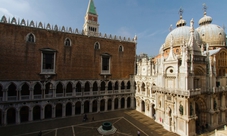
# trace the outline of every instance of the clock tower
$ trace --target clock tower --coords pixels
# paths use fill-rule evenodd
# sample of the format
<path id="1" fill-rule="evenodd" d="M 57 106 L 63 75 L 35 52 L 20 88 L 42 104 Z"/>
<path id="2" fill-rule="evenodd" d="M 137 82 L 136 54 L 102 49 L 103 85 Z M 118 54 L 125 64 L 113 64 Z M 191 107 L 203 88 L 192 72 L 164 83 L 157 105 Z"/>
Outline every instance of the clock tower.
<path id="1" fill-rule="evenodd" d="M 86 35 L 98 35 L 99 31 L 98 16 L 97 11 L 96 13 L 96 8 L 94 4 L 94 1 L 93 0 L 89 0 L 88 8 L 87 9 L 85 18 L 85 22 L 83 28 L 85 36 Z"/>

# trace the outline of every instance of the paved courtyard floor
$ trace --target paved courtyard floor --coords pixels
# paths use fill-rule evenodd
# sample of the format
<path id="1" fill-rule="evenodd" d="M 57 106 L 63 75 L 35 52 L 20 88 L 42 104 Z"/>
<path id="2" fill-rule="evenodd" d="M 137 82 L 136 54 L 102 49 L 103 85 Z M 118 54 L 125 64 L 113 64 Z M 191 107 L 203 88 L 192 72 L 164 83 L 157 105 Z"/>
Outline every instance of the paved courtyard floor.
<path id="1" fill-rule="evenodd" d="M 82 121 L 83 115 L 74 116 L 72 117 L 58 118 L 47 120 L 39 121 L 24 123 L 17 125 L 12 125 L 4 126 L 0 127 L 0 136 L 38 136 L 39 131 L 42 130 L 42 136 L 102 136 L 97 129 L 101 126 L 103 122 L 110 122 L 118 130 L 114 133 L 109 136 L 137 136 L 137 131 L 140 131 L 141 136 L 178 136 L 177 134 L 164 130 L 162 126 L 154 121 L 154 120 L 135 110 L 119 110 L 117 111 L 107 112 L 95 113 L 91 113 L 87 114 L 89 120 L 85 122 Z M 94 117 L 94 121 L 91 120 L 92 117 Z"/>

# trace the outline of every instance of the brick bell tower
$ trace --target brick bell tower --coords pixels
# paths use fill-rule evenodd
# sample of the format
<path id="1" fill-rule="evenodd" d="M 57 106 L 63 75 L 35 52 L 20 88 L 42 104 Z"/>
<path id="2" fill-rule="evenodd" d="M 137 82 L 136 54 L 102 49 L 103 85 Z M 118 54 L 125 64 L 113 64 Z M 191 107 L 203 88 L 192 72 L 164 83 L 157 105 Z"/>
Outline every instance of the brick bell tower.
<path id="1" fill-rule="evenodd" d="M 93 0 L 89 0 L 89 2 L 85 17 L 85 22 L 83 28 L 84 34 L 87 35 L 98 35 L 99 31 L 98 16 L 97 11 L 96 13 L 96 8 L 94 4 L 94 1 Z"/>

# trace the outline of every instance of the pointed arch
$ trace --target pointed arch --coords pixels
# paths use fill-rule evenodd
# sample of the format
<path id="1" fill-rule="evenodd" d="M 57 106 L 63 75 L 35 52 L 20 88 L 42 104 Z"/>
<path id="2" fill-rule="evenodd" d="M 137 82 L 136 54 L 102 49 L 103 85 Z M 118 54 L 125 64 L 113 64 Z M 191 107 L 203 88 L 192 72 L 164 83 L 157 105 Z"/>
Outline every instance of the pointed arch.
<path id="1" fill-rule="evenodd" d="M 79 82 L 77 82 L 76 87 L 76 92 L 81 92 L 81 83 Z"/>
<path id="2" fill-rule="evenodd" d="M 90 90 L 90 83 L 87 81 L 85 84 L 84 92 L 85 90 L 85 92 L 89 92 Z"/>
<path id="3" fill-rule="evenodd" d="M 36 41 L 35 35 L 32 33 L 28 33 L 26 37 L 26 41 L 31 43 L 35 43 Z"/>
<path id="4" fill-rule="evenodd" d="M 105 82 L 103 80 L 101 83 L 101 91 L 105 91 Z"/>
<path id="5" fill-rule="evenodd" d="M 98 85 L 96 81 L 93 83 L 93 91 L 98 91 Z"/>
<path id="6" fill-rule="evenodd" d="M 125 84 L 123 80 L 121 83 L 121 90 L 124 90 L 125 88 Z"/>
<path id="7" fill-rule="evenodd" d="M 131 84 L 129 80 L 127 83 L 127 89 L 130 89 L 131 88 Z"/>
<path id="8" fill-rule="evenodd" d="M 119 90 L 119 88 L 118 81 L 115 82 L 114 90 Z"/>
<path id="9" fill-rule="evenodd" d="M 112 90 L 112 82 L 110 80 L 108 83 L 108 90 Z"/>

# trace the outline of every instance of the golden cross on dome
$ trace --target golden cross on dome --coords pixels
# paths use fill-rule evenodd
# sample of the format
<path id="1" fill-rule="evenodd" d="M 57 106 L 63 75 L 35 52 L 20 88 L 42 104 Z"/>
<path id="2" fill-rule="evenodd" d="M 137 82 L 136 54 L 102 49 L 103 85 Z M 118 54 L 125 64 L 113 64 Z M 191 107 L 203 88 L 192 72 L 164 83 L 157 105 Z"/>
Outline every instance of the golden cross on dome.
<path id="1" fill-rule="evenodd" d="M 203 3 L 203 6 L 204 14 L 206 14 L 207 7 L 205 3 Z"/>
<path id="2" fill-rule="evenodd" d="M 179 12 L 180 17 L 182 17 L 183 11 L 182 7 L 181 9 L 180 7 L 178 14 Z"/>

